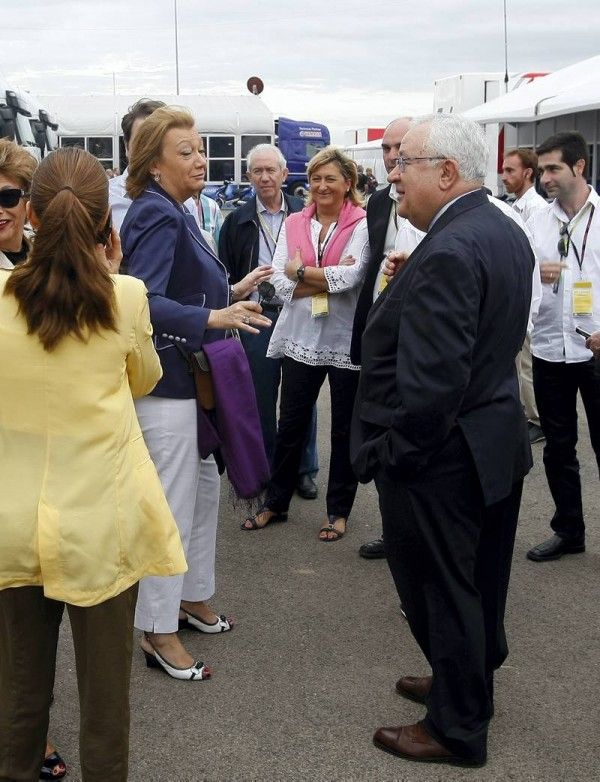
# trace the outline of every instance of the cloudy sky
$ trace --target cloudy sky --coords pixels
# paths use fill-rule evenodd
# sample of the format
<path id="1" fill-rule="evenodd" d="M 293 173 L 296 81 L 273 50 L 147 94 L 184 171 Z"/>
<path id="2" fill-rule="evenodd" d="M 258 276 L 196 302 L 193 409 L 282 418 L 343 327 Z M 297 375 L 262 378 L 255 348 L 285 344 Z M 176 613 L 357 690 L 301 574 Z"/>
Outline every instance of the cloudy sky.
<path id="1" fill-rule="evenodd" d="M 243 94 L 248 76 L 259 75 L 265 83 L 264 100 L 273 113 L 323 122 L 332 129 L 335 141 L 342 142 L 344 129 L 381 125 L 397 114 L 430 111 L 434 79 L 449 75 L 477 71 L 504 71 L 503 0 L 342 0 L 218 0 L 177 0 L 179 41 L 180 93 Z M 174 0 L 29 0 L 25 3 L 0 0 L 0 77 L 37 94 L 112 94 L 114 85 L 119 93 L 138 96 L 175 92 Z M 509 72 L 553 70 L 600 53 L 600 2 L 596 0 L 507 0 Z"/>

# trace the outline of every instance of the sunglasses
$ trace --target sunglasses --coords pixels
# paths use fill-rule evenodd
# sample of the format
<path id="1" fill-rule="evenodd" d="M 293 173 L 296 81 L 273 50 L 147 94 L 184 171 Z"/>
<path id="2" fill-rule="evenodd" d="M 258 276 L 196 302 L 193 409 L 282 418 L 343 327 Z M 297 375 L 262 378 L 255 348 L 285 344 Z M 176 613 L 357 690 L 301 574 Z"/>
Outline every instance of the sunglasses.
<path id="1" fill-rule="evenodd" d="M 25 198 L 29 196 L 24 190 L 17 188 L 6 188 L 0 190 L 0 207 L 7 208 L 12 208 L 17 206 L 21 198 Z"/>
<path id="2" fill-rule="evenodd" d="M 567 225 L 563 225 L 559 231 L 558 252 L 561 258 L 565 258 L 568 254 L 570 237 L 568 231 Z"/>

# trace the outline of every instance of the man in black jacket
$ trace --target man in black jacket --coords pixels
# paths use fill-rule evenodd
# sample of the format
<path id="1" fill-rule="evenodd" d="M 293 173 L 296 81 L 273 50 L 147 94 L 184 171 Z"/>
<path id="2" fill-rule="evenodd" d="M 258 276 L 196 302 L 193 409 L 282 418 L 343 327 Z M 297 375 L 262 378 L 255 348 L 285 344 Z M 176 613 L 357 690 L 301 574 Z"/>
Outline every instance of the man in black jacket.
<path id="1" fill-rule="evenodd" d="M 386 556 L 411 629 L 431 667 L 433 676 L 400 678 L 396 686 L 399 694 L 426 704 L 426 718 L 413 725 L 378 729 L 373 738 L 377 747 L 407 759 L 480 765 L 487 757 L 487 727 L 493 711 L 493 674 L 508 654 L 503 620 L 523 479 L 532 463 L 525 417 L 520 402 L 515 360 L 525 337 L 530 305 L 534 256 L 524 232 L 489 202 L 482 185 L 488 159 L 485 139 L 479 126 L 457 115 L 437 115 L 414 126 L 403 139 L 398 164 L 390 176 L 401 194 L 400 213 L 427 234 L 370 310 L 362 342 L 362 367 L 353 420 L 352 461 L 360 481 L 375 480 L 382 515 Z"/>
<path id="2" fill-rule="evenodd" d="M 397 204 L 395 187 L 389 186 L 377 191 L 370 197 L 366 208 L 370 250 L 370 261 L 358 300 L 353 327 L 351 347 L 351 358 L 353 363 L 357 365 L 361 363 L 360 345 L 368 313 L 379 292 L 381 279 L 380 272 L 382 261 L 394 249 L 399 219 L 396 213 Z M 410 125 L 411 117 L 402 117 L 394 120 L 386 127 L 381 143 L 385 168 L 388 174 L 394 169 L 401 142 Z M 385 558 L 383 539 L 379 537 L 360 546 L 359 551 L 360 556 L 369 559 Z"/>
<path id="3" fill-rule="evenodd" d="M 235 284 L 259 265 L 271 265 L 282 224 L 288 214 L 299 211 L 305 206 L 301 199 L 283 193 L 282 186 L 287 176 L 286 162 L 278 148 L 269 144 L 259 144 L 247 154 L 247 175 L 256 192 L 256 196 L 227 216 L 221 229 L 219 241 L 219 257 L 229 271 L 231 284 Z M 264 315 L 270 318 L 273 324 L 271 329 L 264 329 L 257 335 L 242 333 L 241 338 L 249 361 L 254 383 L 267 457 L 271 463 L 274 452 L 277 423 L 277 400 L 281 374 L 281 360 L 267 358 L 266 353 L 270 337 L 283 304 L 277 297 L 269 301 L 261 301 Z M 305 499 L 316 499 L 317 489 L 314 478 L 318 470 L 318 457 L 316 443 L 316 412 L 315 408 L 299 472 L 297 491 Z"/>

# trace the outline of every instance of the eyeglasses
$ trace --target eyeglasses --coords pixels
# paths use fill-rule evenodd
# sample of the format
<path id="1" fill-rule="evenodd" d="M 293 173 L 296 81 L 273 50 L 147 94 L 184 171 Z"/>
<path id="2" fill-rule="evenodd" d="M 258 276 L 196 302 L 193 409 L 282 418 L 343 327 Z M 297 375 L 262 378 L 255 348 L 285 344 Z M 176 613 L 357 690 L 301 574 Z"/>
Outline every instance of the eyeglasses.
<path id="1" fill-rule="evenodd" d="M 5 208 L 12 208 L 18 205 L 20 199 L 28 197 L 28 193 L 21 189 L 17 188 L 6 188 L 0 190 L 0 207 Z"/>
<path id="2" fill-rule="evenodd" d="M 404 173 L 407 165 L 416 161 L 425 161 L 442 160 L 446 160 L 447 158 L 438 156 L 420 157 L 406 157 L 400 156 L 394 161 L 396 166 L 399 168 L 401 173 Z"/>

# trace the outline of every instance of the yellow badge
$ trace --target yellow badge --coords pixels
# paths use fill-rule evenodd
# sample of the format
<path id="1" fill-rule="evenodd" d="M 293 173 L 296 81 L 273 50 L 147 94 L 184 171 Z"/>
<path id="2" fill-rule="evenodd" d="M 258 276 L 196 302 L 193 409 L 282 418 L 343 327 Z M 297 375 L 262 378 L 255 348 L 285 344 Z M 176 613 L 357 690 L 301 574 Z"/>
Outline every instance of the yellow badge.
<path id="1" fill-rule="evenodd" d="M 593 290 L 591 281 L 581 280 L 573 283 L 572 301 L 573 303 L 573 315 L 593 315 Z"/>
<path id="2" fill-rule="evenodd" d="M 384 291 L 388 284 L 388 279 L 386 275 L 382 273 L 379 285 L 378 294 L 378 295 L 382 293 Z"/>
<path id="3" fill-rule="evenodd" d="M 321 292 L 323 293 L 316 294 L 311 297 L 312 311 L 312 318 L 326 317 L 329 313 L 328 306 L 328 292 Z"/>

